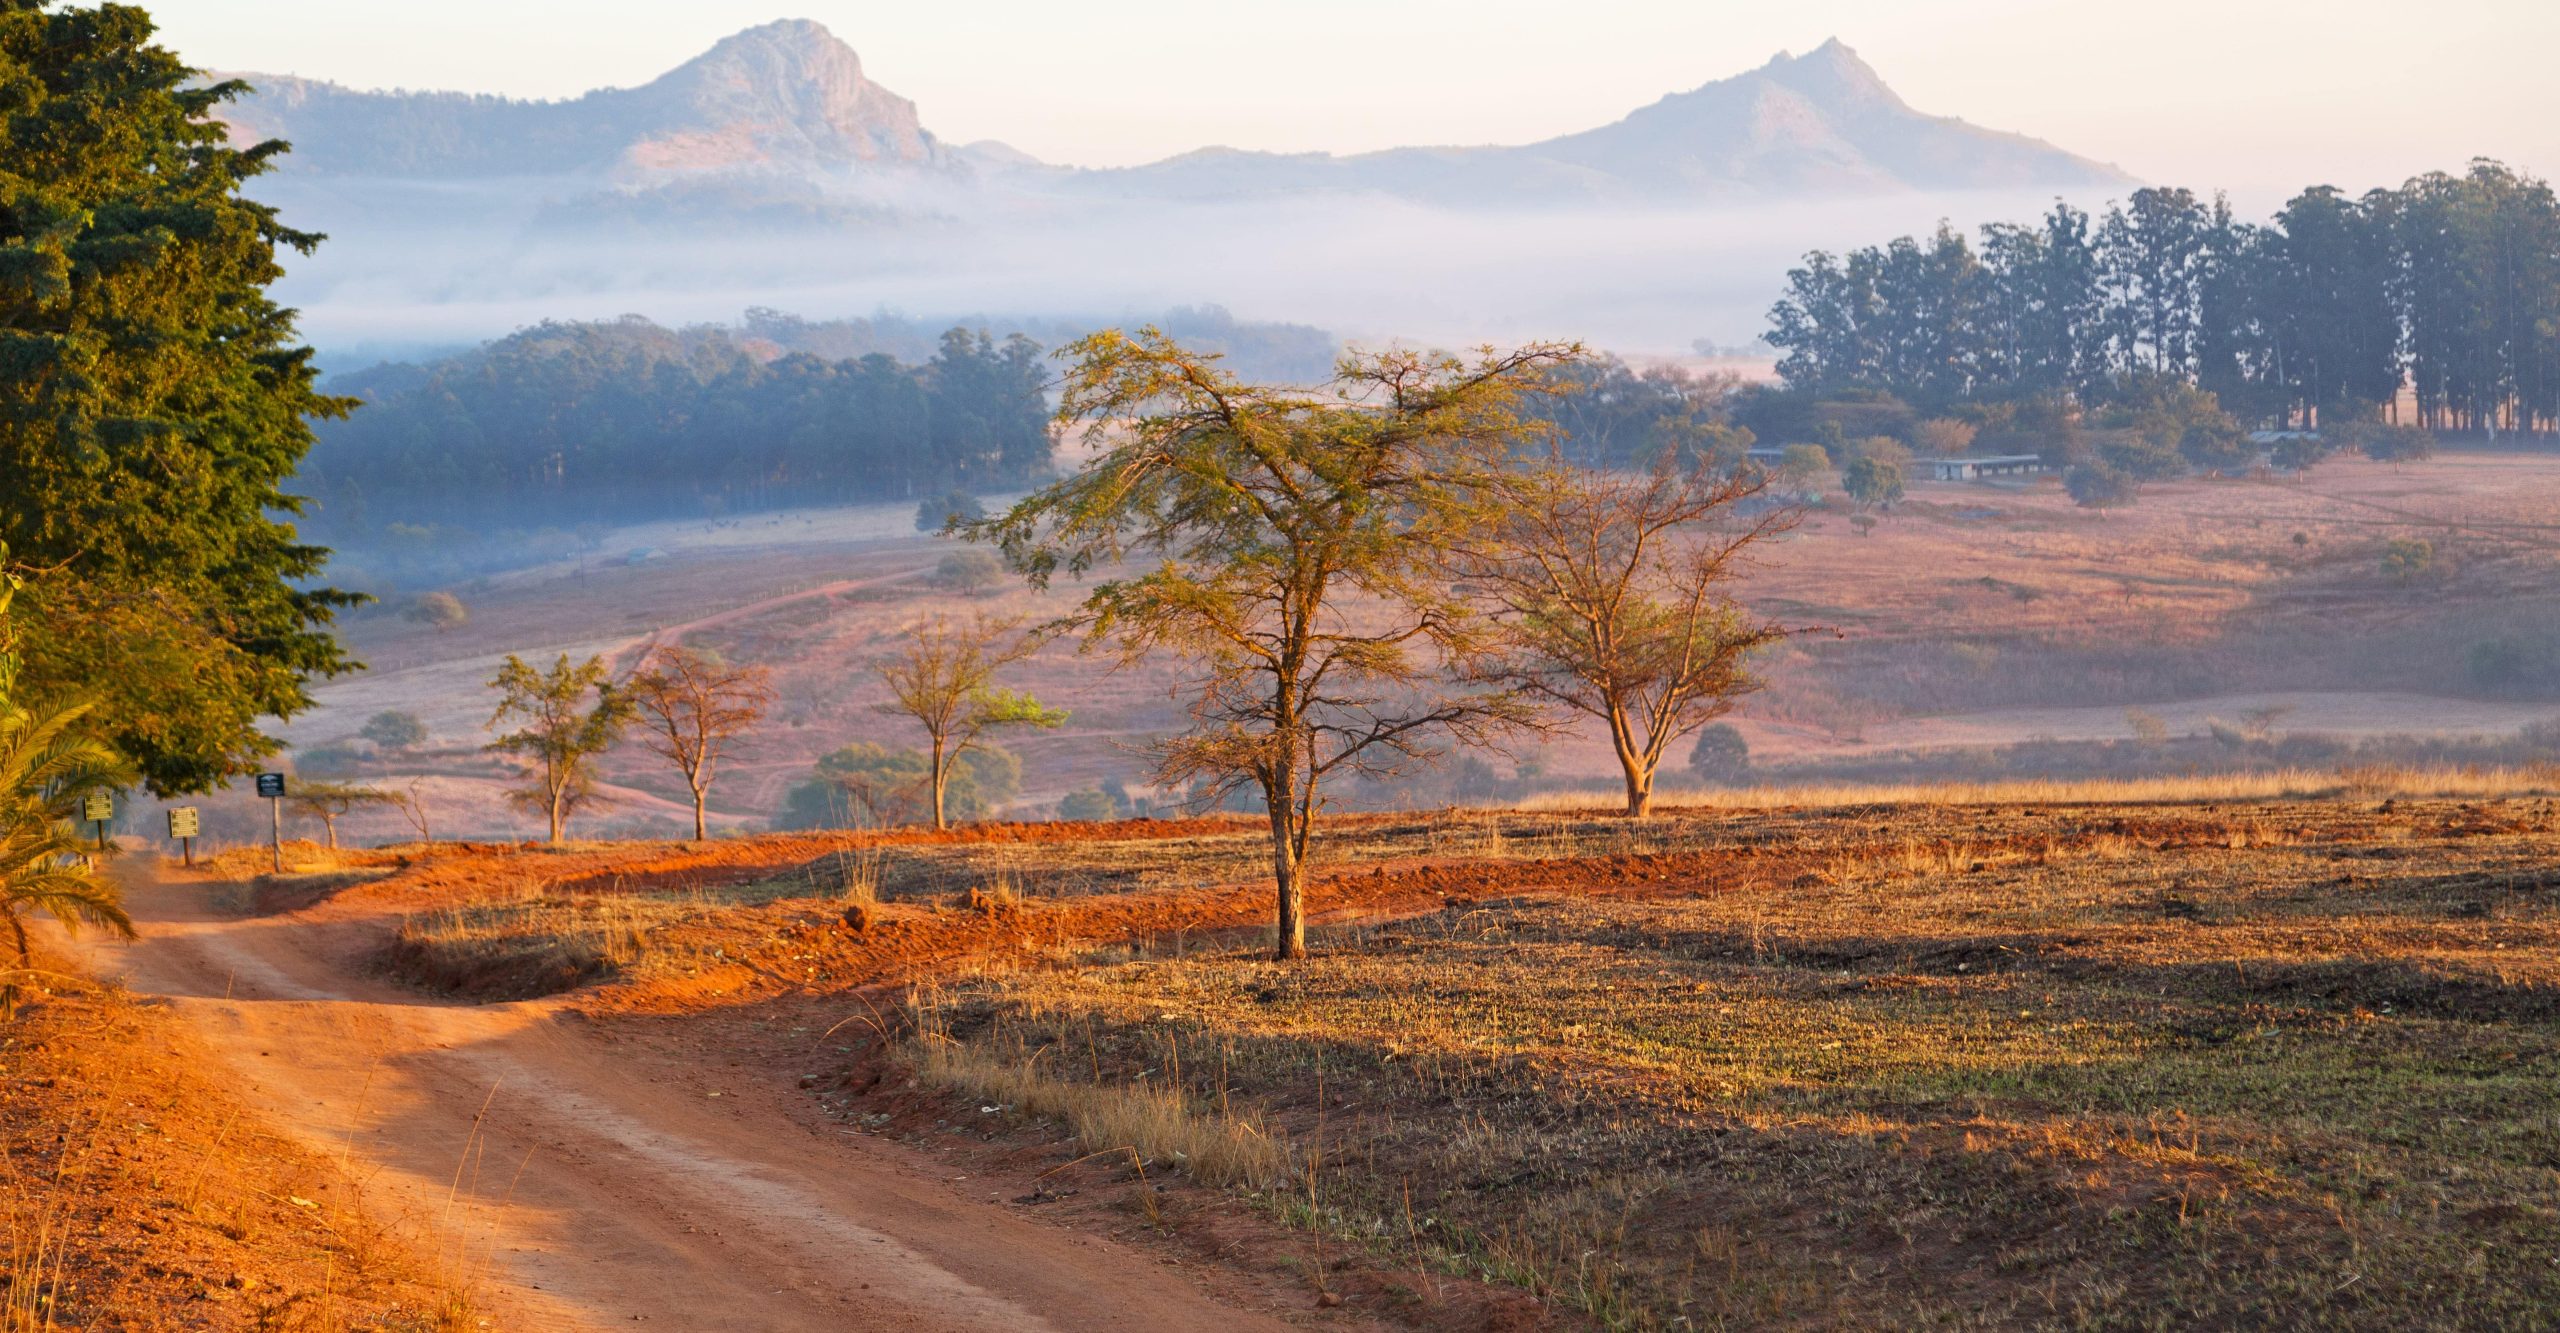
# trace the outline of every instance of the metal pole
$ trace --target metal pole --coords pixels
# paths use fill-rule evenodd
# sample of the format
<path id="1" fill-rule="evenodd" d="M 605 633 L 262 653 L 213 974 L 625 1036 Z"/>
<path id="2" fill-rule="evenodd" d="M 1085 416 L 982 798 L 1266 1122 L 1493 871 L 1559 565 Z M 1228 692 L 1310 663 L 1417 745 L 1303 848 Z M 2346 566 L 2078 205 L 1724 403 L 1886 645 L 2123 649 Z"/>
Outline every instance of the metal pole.
<path id="1" fill-rule="evenodd" d="M 192 837 L 181 839 L 185 866 L 190 869 L 193 865 L 192 850 Z"/>
<path id="2" fill-rule="evenodd" d="M 272 829 L 273 871 L 278 874 L 282 872 L 281 851 L 281 798 L 271 798 L 271 823 Z"/>

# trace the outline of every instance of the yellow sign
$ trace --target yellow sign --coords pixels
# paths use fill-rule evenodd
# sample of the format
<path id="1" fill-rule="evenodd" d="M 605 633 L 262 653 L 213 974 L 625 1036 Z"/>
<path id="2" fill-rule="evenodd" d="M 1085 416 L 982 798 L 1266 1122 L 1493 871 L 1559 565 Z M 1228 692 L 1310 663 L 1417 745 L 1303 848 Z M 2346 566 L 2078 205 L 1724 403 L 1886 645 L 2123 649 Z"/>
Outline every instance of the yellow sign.
<path id="1" fill-rule="evenodd" d="M 97 793 L 86 796 L 83 806 L 83 820 L 94 823 L 107 823 L 115 817 L 112 796 L 105 793 Z"/>
<path id="2" fill-rule="evenodd" d="M 168 809 L 169 836 L 173 839 L 190 839 L 200 836 L 200 811 L 195 807 L 179 807 Z"/>

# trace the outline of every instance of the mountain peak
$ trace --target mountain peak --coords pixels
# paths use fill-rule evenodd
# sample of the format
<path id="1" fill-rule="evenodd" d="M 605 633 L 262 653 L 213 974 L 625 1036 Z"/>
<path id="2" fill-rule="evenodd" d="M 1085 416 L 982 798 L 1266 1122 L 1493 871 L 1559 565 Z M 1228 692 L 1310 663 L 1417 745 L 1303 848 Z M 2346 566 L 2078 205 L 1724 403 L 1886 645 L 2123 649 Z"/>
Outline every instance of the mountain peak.
<path id="1" fill-rule="evenodd" d="M 1762 75 L 1825 106 L 1840 110 L 1907 110 L 1907 106 L 1868 63 L 1836 35 L 1803 56 L 1779 55 L 1763 68 Z"/>
<path id="2" fill-rule="evenodd" d="M 824 166 L 863 163 L 942 164 L 947 154 L 921 126 L 914 104 L 867 79 L 857 52 L 817 21 L 780 20 L 736 33 L 632 95 L 657 104 L 658 132 L 629 148 L 625 164 L 649 172 L 720 168 L 785 161 Z"/>

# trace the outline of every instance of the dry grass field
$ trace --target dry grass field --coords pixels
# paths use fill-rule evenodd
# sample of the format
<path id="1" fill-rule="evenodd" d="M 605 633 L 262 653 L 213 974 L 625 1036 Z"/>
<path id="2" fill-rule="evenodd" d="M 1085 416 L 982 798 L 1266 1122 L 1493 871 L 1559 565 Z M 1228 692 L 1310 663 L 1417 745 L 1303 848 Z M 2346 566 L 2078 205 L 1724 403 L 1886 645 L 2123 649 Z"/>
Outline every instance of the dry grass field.
<path id="1" fill-rule="evenodd" d="M 1501 1327 L 2551 1327 L 2560 1309 L 2560 812 L 2548 775 L 2400 775 L 2383 788 L 1985 789 L 1917 803 L 1757 802 L 1676 810 L 1642 824 L 1566 809 L 1340 817 L 1322 829 L 1318 957 L 1298 967 L 1264 961 L 1254 829 L 1242 822 L 1054 826 L 671 846 L 407 851 L 279 895 L 368 901 L 406 913 L 383 956 L 397 976 L 464 998 L 557 992 L 601 1021 L 732 1034 L 824 1020 L 848 1043 L 834 1068 L 789 1057 L 806 1096 L 851 1130 L 1037 1167 L 1030 1203 L 1081 1193 L 1112 1201 L 1103 1222 L 1175 1237 L 1251 1224 L 1311 1297 L 1414 1327 L 1482 1327 L 1482 1289 L 1519 1288 L 1540 1302 Z"/>

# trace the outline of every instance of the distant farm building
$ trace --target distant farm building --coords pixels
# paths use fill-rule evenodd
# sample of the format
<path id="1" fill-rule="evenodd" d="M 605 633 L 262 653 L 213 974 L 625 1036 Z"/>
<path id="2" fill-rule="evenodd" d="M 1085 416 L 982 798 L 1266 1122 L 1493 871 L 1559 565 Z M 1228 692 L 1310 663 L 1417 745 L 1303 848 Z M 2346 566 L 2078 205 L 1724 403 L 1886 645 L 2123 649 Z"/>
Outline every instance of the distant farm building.
<path id="1" fill-rule="evenodd" d="M 1919 460 L 1920 465 L 1926 467 L 1933 481 L 1977 481 L 1993 477 L 2028 475 L 2047 470 L 2041 455 L 2005 455 L 1979 458 L 1943 458 Z"/>

